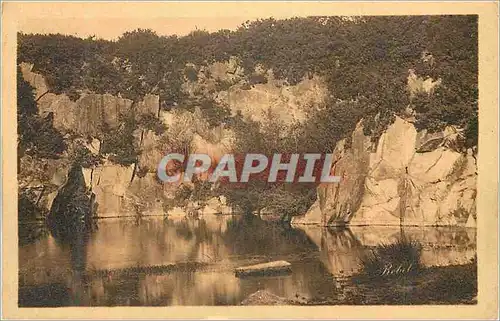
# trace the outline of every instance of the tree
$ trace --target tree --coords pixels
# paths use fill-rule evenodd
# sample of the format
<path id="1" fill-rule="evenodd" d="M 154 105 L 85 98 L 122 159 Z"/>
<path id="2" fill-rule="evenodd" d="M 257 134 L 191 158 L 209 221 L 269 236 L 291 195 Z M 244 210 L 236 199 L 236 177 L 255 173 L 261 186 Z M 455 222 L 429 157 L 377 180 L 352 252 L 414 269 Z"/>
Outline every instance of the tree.
<path id="1" fill-rule="evenodd" d="M 33 89 L 30 84 L 25 81 L 19 67 L 17 73 L 17 106 L 18 128 L 18 158 L 22 157 L 23 153 L 27 153 L 44 158 L 57 158 L 67 148 L 62 135 L 53 125 L 53 114 L 49 113 L 46 117 L 42 118 L 36 113 L 38 111 L 34 97 Z"/>

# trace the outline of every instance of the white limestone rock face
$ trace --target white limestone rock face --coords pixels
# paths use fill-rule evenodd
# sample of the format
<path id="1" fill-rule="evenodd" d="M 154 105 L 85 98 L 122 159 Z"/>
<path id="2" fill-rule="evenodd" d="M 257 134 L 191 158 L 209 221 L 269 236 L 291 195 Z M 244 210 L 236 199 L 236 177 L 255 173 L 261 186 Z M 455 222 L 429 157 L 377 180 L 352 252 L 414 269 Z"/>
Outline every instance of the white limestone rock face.
<path id="1" fill-rule="evenodd" d="M 35 99 L 37 99 L 48 92 L 49 89 L 44 77 L 40 74 L 36 73 L 32 71 L 34 66 L 34 65 L 30 63 L 26 63 L 22 62 L 20 66 L 23 77 L 31 86 L 35 88 Z"/>
<path id="2" fill-rule="evenodd" d="M 71 131 L 80 135 L 96 137 L 102 131 L 101 127 L 103 123 L 107 123 L 111 127 L 116 127 L 120 122 L 120 115 L 124 115 L 132 107 L 132 101 L 130 100 L 106 94 L 83 94 L 78 100 L 74 101 L 70 100 L 65 94 L 57 95 L 50 93 L 43 96 L 38 102 L 39 110 L 42 115 L 52 112 L 54 116 L 54 127 L 63 132 Z"/>
<path id="3" fill-rule="evenodd" d="M 143 99 L 143 100 L 137 103 L 136 110 L 143 114 L 147 114 L 145 113 L 151 114 L 157 117 L 158 117 L 159 113 L 159 97 L 158 95 L 146 94 Z"/>
<path id="4" fill-rule="evenodd" d="M 85 182 L 95 195 L 95 201 L 97 204 L 97 209 L 96 214 L 99 216 L 112 216 L 127 215 L 126 211 L 124 207 L 125 203 L 125 196 L 128 188 L 132 180 L 132 176 L 134 172 L 134 165 L 127 166 L 123 166 L 110 163 L 106 163 L 93 169 L 83 169 L 84 173 Z"/>
<path id="5" fill-rule="evenodd" d="M 325 81 L 319 76 L 305 77 L 299 83 L 292 85 L 283 80 L 275 78 L 272 70 L 258 65 L 252 72 L 252 76 L 245 76 L 244 70 L 240 65 L 238 59 L 232 57 L 226 62 L 218 62 L 205 66 L 196 66 L 192 64 L 187 64 L 186 68 L 194 68 L 197 72 L 196 80 L 185 79 L 182 87 L 184 92 L 193 98 L 202 97 L 211 97 L 217 104 L 229 107 L 233 115 L 239 112 L 245 117 L 261 122 L 268 120 L 270 113 L 274 120 L 278 119 L 286 125 L 290 125 L 295 122 L 304 120 L 309 109 L 322 104 L 327 96 L 328 92 Z M 251 81 L 253 75 L 261 79 L 255 83 Z"/>
<path id="6" fill-rule="evenodd" d="M 266 76 L 269 78 L 267 83 L 263 84 L 256 84 L 248 88 L 241 86 L 234 86 L 228 89 L 227 94 L 223 96 L 223 100 L 231 109 L 232 113 L 241 112 L 243 116 L 248 117 L 255 121 L 266 121 L 266 117 L 270 113 L 286 124 L 290 124 L 296 121 L 302 121 L 305 119 L 307 110 L 313 106 L 321 105 L 327 95 L 327 91 L 323 81 L 317 77 L 310 79 L 305 79 L 295 85 L 288 85 L 274 79 L 271 75 Z"/>
<path id="7" fill-rule="evenodd" d="M 381 136 L 374 152 L 370 145 L 369 138 L 363 136 L 360 124 L 353 133 L 353 143 L 350 149 L 344 149 L 345 141 L 338 142 L 334 152 L 338 160 L 332 171 L 344 177 L 339 184 L 322 185 L 318 187 L 318 200 L 304 216 L 293 218 L 292 224 L 340 225 L 339 223 L 354 225 L 392 225 L 441 226 L 475 226 L 476 215 L 477 167 L 475 158 L 471 151 L 466 154 L 455 151 L 456 140 L 460 132 L 450 127 L 439 133 L 417 132 L 413 124 L 398 117 Z"/>

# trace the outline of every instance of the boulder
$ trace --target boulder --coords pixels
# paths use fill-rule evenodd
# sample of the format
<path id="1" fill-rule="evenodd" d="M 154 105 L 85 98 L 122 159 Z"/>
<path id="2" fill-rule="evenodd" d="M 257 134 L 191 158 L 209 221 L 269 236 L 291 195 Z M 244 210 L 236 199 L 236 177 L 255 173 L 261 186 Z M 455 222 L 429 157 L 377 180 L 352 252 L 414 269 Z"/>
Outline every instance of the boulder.
<path id="1" fill-rule="evenodd" d="M 107 162 L 92 169 L 84 169 L 85 184 L 90 188 L 95 195 L 97 206 L 97 216 L 114 216 L 123 215 L 134 213 L 133 209 L 129 209 L 125 208 L 125 196 L 132 181 L 135 165 L 125 166 L 114 164 L 110 162 Z"/>
<path id="2" fill-rule="evenodd" d="M 57 195 L 53 201 L 47 219 L 49 227 L 53 235 L 57 238 L 71 241 L 77 234 L 89 232 L 92 228 L 93 206 L 93 195 L 87 190 L 81 167 L 74 163 L 68 175 L 68 180 L 64 186 L 58 191 Z"/>
<path id="3" fill-rule="evenodd" d="M 35 90 L 35 99 L 39 99 L 43 95 L 47 93 L 49 89 L 44 77 L 40 74 L 36 73 L 32 71 L 34 66 L 33 64 L 29 63 L 21 62 L 20 66 L 23 77 Z"/>

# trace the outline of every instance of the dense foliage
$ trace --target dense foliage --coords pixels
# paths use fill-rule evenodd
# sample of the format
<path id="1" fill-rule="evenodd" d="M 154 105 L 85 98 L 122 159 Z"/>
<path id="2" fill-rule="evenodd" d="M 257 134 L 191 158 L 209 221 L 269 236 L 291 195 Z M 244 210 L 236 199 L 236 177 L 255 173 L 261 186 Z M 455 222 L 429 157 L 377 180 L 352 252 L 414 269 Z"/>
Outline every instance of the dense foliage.
<path id="1" fill-rule="evenodd" d="M 93 202 L 93 195 L 88 191 L 83 174 L 81 170 L 80 164 L 74 163 L 69 170 L 67 181 L 63 187 L 59 190 L 57 195 L 54 199 L 49 213 L 47 217 L 48 226 L 52 234 L 57 240 L 70 241 L 74 240 L 77 235 L 84 235 L 92 229 L 93 225 L 93 213 L 94 209 Z"/>
<path id="2" fill-rule="evenodd" d="M 184 37 L 158 35 L 153 31 L 140 29 L 125 33 L 115 42 L 90 38 L 84 39 L 60 35 L 19 35 L 19 61 L 35 62 L 35 69 L 47 76 L 52 91 L 75 94 L 78 90 L 118 94 L 136 100 L 147 93 L 159 94 L 163 105 L 181 104 L 187 98 L 181 87 L 184 78 L 197 79 L 196 69 L 185 66 L 189 63 L 200 65 L 227 60 L 232 56 L 237 57 L 249 77 L 249 83 L 259 83 L 267 81 L 253 74 L 257 65 L 272 69 L 275 75 L 293 84 L 314 73 L 324 76 L 332 96 L 329 105 L 339 101 L 364 101 L 346 112 L 355 114 L 347 120 L 329 118 L 335 127 L 344 126 L 343 135 L 353 127 L 352 123 L 362 116 L 369 122 L 378 114 L 377 123 L 367 130 L 375 135 L 391 121 L 393 114 L 402 112 L 410 102 L 406 84 L 409 68 L 415 69 L 418 75 L 442 79 L 443 86 L 438 87 L 432 99 L 415 99 L 418 127 L 437 130 L 446 125 L 475 126 L 473 119 L 477 114 L 477 16 L 380 16 L 351 18 L 339 17 L 314 17 L 277 20 L 270 18 L 245 23 L 235 31 L 222 30 L 212 33 L 197 30 Z"/>
<path id="3" fill-rule="evenodd" d="M 152 130 L 156 135 L 160 135 L 164 133 L 166 129 L 166 127 L 163 122 L 162 122 L 156 117 L 153 114 L 149 113 L 144 113 L 146 114 L 141 114 L 136 118 L 138 118 L 137 122 L 139 127 L 149 130 Z"/>
<path id="4" fill-rule="evenodd" d="M 49 114 L 45 117 L 39 116 L 34 94 L 33 89 L 23 78 L 18 68 L 17 77 L 17 106 L 18 128 L 18 159 L 25 153 L 44 158 L 57 158 L 66 148 L 62 134 L 53 127 L 53 114 Z"/>
<path id="5" fill-rule="evenodd" d="M 108 126 L 103 130 L 104 136 L 102 137 L 101 154 L 109 154 L 108 158 L 115 163 L 127 166 L 137 162 L 137 158 L 139 154 L 138 146 L 135 146 L 134 130 L 137 128 L 136 121 L 133 114 L 122 117 L 121 122 L 122 121 L 121 125 L 115 128 L 109 128 Z"/>

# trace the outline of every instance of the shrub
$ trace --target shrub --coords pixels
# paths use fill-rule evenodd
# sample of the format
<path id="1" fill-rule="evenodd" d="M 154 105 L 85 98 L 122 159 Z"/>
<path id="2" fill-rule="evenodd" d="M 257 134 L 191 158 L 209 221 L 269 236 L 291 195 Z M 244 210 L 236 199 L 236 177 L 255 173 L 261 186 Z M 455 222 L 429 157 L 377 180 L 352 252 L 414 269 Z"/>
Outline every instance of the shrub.
<path id="1" fill-rule="evenodd" d="M 221 124 L 227 122 L 231 114 L 229 107 L 220 105 L 216 103 L 213 99 L 203 99 L 200 103 L 200 108 L 203 118 L 205 118 L 209 125 L 213 127 Z"/>
<path id="2" fill-rule="evenodd" d="M 195 201 L 197 201 L 203 204 L 204 203 L 212 196 L 213 196 L 212 193 L 211 189 L 212 187 L 212 183 L 208 181 L 202 181 L 194 179 L 194 188 L 192 192 L 191 198 Z"/>
<path id="3" fill-rule="evenodd" d="M 82 144 L 78 144 L 75 146 L 75 150 L 74 161 L 81 166 L 85 168 L 89 168 L 97 166 L 103 163 L 103 160 L 101 155 L 96 155 L 91 152 L 87 147 Z"/>
<path id="4" fill-rule="evenodd" d="M 36 205 L 36 201 L 37 197 L 33 191 L 29 189 L 19 190 L 18 199 L 18 221 L 34 221 L 37 219 L 44 217 L 46 213 L 43 209 Z"/>
<path id="5" fill-rule="evenodd" d="M 135 139 L 133 133 L 136 127 L 133 115 L 122 117 L 123 122 L 119 127 L 111 129 L 106 125 L 105 126 L 101 147 L 101 154 L 109 154 L 109 159 L 118 164 L 127 166 L 137 162 L 137 158 L 139 153 L 135 145 Z"/>
<path id="6" fill-rule="evenodd" d="M 374 278 L 389 277 L 387 276 L 413 273 L 418 272 L 420 268 L 421 244 L 406 238 L 402 238 L 391 244 L 382 244 L 373 249 L 361 259 L 363 273 L 368 276 Z"/>
<path id="7" fill-rule="evenodd" d="M 145 177 L 148 172 L 148 168 L 146 167 L 139 167 L 136 171 L 136 173 L 137 177 L 141 178 Z"/>
<path id="8" fill-rule="evenodd" d="M 154 131 L 155 135 L 160 135 L 164 133 L 166 129 L 166 127 L 164 123 L 152 114 L 150 113 L 144 113 L 146 114 L 141 114 L 138 118 L 138 126 L 146 129 Z"/>
<path id="9" fill-rule="evenodd" d="M 230 81 L 217 79 L 215 85 L 215 87 L 216 91 L 220 92 L 221 91 L 227 91 L 232 85 L 232 83 Z"/>
<path id="10" fill-rule="evenodd" d="M 186 185 L 181 185 L 175 192 L 174 199 L 174 203 L 178 206 L 185 206 L 188 200 L 191 196 L 193 192 L 193 190 L 190 186 Z"/>
<path id="11" fill-rule="evenodd" d="M 465 147 L 467 148 L 471 148 L 478 145 L 478 140 L 479 129 L 478 122 L 478 117 L 477 110 L 469 120 L 466 127 L 465 132 Z"/>
<path id="12" fill-rule="evenodd" d="M 41 219 L 46 217 L 47 211 L 36 204 L 37 197 L 33 191 L 29 189 L 20 189 L 18 193 L 18 241 L 19 245 L 27 244 L 32 242 L 47 234 L 47 230 L 42 222 L 36 222 Z"/>

